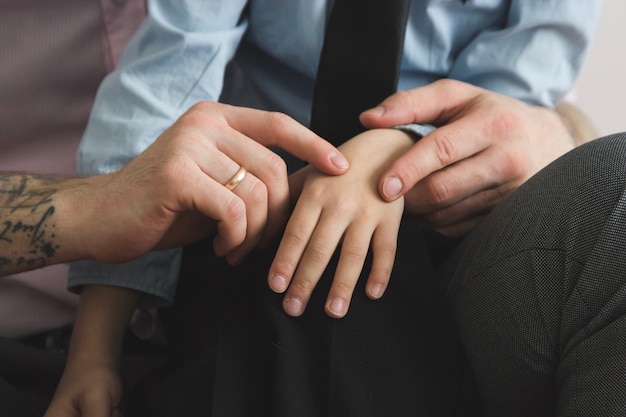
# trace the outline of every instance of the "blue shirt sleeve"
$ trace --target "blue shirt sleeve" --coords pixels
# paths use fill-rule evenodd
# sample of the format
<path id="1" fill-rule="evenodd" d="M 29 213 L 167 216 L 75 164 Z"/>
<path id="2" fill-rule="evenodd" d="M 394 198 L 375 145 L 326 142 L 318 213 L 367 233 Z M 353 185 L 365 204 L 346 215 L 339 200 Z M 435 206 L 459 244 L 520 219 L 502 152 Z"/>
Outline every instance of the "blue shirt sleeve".
<path id="1" fill-rule="evenodd" d="M 245 17 L 246 0 L 210 1 L 178 0 L 148 0 L 149 15 L 129 44 L 116 68 L 103 82 L 99 89 L 77 157 L 78 171 L 83 175 L 112 172 L 119 169 L 150 145 L 156 138 L 193 104 L 202 100 L 218 100 L 222 90 L 225 69 L 236 51 L 247 25 Z M 81 286 L 89 284 L 107 284 L 138 290 L 146 294 L 140 303 L 143 308 L 162 305 L 172 302 L 180 261 L 181 249 L 154 252 L 127 264 L 109 265 L 94 261 L 83 261 L 71 265 L 68 285 L 71 291 L 78 291 Z"/>
<path id="2" fill-rule="evenodd" d="M 481 32 L 461 50 L 451 66 L 449 77 L 463 81 L 517 98 L 529 104 L 553 107 L 560 102 L 573 87 L 581 69 L 590 45 L 602 4 L 602 0 L 513 0 L 510 4 L 505 26 Z"/>
<path id="3" fill-rule="evenodd" d="M 236 53 L 244 64 L 261 54 L 264 59 L 254 61 L 237 85 L 246 87 L 232 92 L 230 98 L 235 105 L 257 104 L 261 107 L 301 115 L 300 121 L 305 122 L 322 39 L 319 35 L 330 4 L 323 0 L 257 0 L 250 2 L 243 0 L 148 0 L 149 16 L 127 48 L 118 67 L 101 85 L 77 159 L 79 172 L 86 175 L 116 171 L 147 147 L 189 107 L 197 101 L 223 99 L 223 84 L 226 67 Z M 399 89 L 406 89 L 421 86 L 440 78 L 453 78 L 520 99 L 530 104 L 552 107 L 573 87 L 589 47 L 602 2 L 597 0 L 431 0 L 412 2 Z M 155 253 L 125 265 L 105 265 L 90 261 L 71 266 L 70 287 L 103 282 L 138 289 L 166 300 L 172 299 L 167 293 L 174 287 L 181 250 Z M 237 49 L 249 24 L 246 40 L 253 46 L 249 58 L 245 48 Z M 412 127 L 414 133 L 425 134 L 430 128 Z M 169 265 L 158 260 L 159 256 L 168 259 Z M 136 283 L 146 282 L 145 288 Z M 290 84 L 285 79 L 298 81 Z"/>

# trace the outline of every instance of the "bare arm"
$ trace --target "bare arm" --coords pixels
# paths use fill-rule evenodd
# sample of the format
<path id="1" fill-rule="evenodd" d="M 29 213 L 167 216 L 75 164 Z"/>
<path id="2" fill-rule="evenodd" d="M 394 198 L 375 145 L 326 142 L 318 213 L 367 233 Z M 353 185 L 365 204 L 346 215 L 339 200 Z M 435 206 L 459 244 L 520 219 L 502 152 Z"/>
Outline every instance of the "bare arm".
<path id="1" fill-rule="evenodd" d="M 88 286 L 83 290 L 71 342 L 68 359 L 65 370 L 45 417 L 92 416 L 106 417 L 119 415 L 118 407 L 122 397 L 122 384 L 118 374 L 119 362 L 126 327 L 136 304 L 138 295 L 135 291 L 111 286 Z"/>
<path id="2" fill-rule="evenodd" d="M 0 276 L 62 262 L 70 261 L 84 256 L 76 242 L 71 239 L 77 235 L 69 232 L 77 226 L 73 222 L 77 219 L 71 211 L 71 207 L 77 205 L 69 200 L 62 204 L 61 199 L 72 200 L 67 190 L 72 182 L 75 186 L 79 184 L 79 180 L 69 180 L 56 177 L 48 177 L 17 173 L 0 174 Z M 62 214 L 59 212 L 69 210 Z"/>
<path id="3" fill-rule="evenodd" d="M 341 174 L 348 169 L 347 161 L 334 147 L 294 120 L 282 114 L 212 103 L 200 103 L 191 108 L 142 153 L 118 171 L 81 179 L 38 176 L 18 173 L 0 175 L 0 276 L 59 263 L 82 259 L 95 259 L 103 262 L 118 263 L 129 261 L 152 250 L 182 246 L 213 235 L 216 254 L 227 256 L 228 261 L 237 262 L 262 239 L 278 232 L 286 220 L 289 202 L 286 163 L 267 147 L 279 146 L 331 175 Z M 224 186 L 241 165 L 249 171 L 237 189 L 229 190 Z"/>

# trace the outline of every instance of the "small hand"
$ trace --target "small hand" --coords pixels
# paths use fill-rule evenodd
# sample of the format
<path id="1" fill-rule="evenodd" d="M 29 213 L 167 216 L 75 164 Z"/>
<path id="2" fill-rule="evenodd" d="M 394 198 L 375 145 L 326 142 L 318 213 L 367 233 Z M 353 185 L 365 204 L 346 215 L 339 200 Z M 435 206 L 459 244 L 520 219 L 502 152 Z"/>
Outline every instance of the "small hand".
<path id="1" fill-rule="evenodd" d="M 269 285 L 275 291 L 281 293 L 287 290 L 283 304 L 285 311 L 292 316 L 298 316 L 302 314 L 316 285 L 337 247 L 341 245 L 339 261 L 325 307 L 327 313 L 333 317 L 342 317 L 347 313 L 354 288 L 362 270 L 365 259 L 371 245 L 373 260 L 366 287 L 368 297 L 375 299 L 381 297 L 386 289 L 394 262 L 398 231 L 403 209 L 403 200 L 399 199 L 391 203 L 385 202 L 377 195 L 376 184 L 383 169 L 413 142 L 407 134 L 396 130 L 385 129 L 369 131 L 355 137 L 339 148 L 350 161 L 351 169 L 342 176 L 330 177 L 320 173 L 311 167 L 307 167 L 295 174 L 290 180 L 297 190 L 302 184 L 302 191 L 287 226 L 269 273 Z"/>
<path id="2" fill-rule="evenodd" d="M 573 139 L 557 115 L 549 109 L 529 106 L 517 100 L 464 83 L 451 80 L 441 80 L 427 86 L 397 93 L 384 101 L 377 107 L 361 114 L 361 121 L 370 128 L 385 127 L 413 123 L 429 123 L 440 127 L 419 141 L 383 173 L 379 185 L 379 192 L 385 200 L 390 201 L 404 194 L 407 212 L 420 215 L 424 222 L 445 235 L 456 237 L 463 235 L 473 228 L 476 223 L 529 178 L 550 162 L 573 148 Z"/>
<path id="3" fill-rule="evenodd" d="M 66 369 L 53 398 L 44 417 L 121 417 L 119 407 L 122 396 L 122 384 L 117 371 L 110 363 L 76 363 L 76 366 L 66 368 Z"/>

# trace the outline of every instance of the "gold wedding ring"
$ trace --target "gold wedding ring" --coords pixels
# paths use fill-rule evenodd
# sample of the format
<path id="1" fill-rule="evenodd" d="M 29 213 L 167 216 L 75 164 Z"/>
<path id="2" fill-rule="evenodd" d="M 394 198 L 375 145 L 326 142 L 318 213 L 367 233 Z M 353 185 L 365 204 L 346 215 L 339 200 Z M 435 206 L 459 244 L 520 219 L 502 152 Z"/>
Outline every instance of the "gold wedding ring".
<path id="1" fill-rule="evenodd" d="M 242 165 L 238 170 L 232 177 L 225 185 L 225 188 L 232 191 L 234 189 L 238 186 L 245 177 L 247 172 L 247 171 Z"/>

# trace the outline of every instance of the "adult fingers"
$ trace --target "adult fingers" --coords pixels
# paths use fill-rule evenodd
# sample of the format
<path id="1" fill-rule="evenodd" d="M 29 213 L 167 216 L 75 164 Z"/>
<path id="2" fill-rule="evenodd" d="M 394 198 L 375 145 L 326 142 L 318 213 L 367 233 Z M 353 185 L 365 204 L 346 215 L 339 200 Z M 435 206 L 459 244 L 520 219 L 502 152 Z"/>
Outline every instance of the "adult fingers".
<path id="1" fill-rule="evenodd" d="M 404 194 L 406 211 L 412 214 L 422 215 L 438 211 L 454 205 L 469 198 L 474 195 L 485 190 L 496 188 L 509 181 L 509 177 L 503 174 L 505 163 L 494 161 L 488 156 L 489 152 L 485 151 L 436 171 L 422 179 Z"/>
<path id="2" fill-rule="evenodd" d="M 274 235 L 283 227 L 288 215 L 289 205 L 289 188 L 286 164 L 277 154 L 236 130 L 229 129 L 215 133 L 213 139 L 220 150 L 231 159 L 245 168 L 260 180 L 263 184 L 250 184 L 255 187 L 250 188 L 251 193 L 240 193 L 244 190 L 238 187 L 235 191 L 248 205 L 252 204 L 259 209 L 256 213 L 260 213 L 260 203 L 265 203 L 265 216 L 263 220 L 266 241 Z"/>
<path id="3" fill-rule="evenodd" d="M 234 247 L 228 244 L 221 234 L 217 236 L 214 242 L 214 247 L 215 253 L 219 256 L 226 256 L 226 260 L 232 264 L 237 264 L 248 253 L 257 246 L 263 235 L 268 216 L 267 195 L 267 189 L 261 180 L 255 177 L 251 173 L 247 173 L 241 182 L 238 183 L 234 189 L 230 190 L 225 186 L 223 188 L 240 198 L 243 202 L 245 209 L 245 221 L 242 226 L 245 226 L 245 239 Z M 233 218 L 227 221 L 238 221 Z M 222 220 L 223 223 L 228 220 Z"/>
<path id="4" fill-rule="evenodd" d="M 460 111 L 470 102 L 478 97 L 483 90 L 472 85 L 449 79 L 442 79 L 425 86 L 398 92 L 389 97 L 374 108 L 367 110 L 360 115 L 361 122 L 368 128 L 381 128 L 413 123 L 434 123 L 440 121 L 447 121 Z"/>
<path id="5" fill-rule="evenodd" d="M 489 189 L 483 190 L 451 206 L 425 213 L 420 216 L 423 222 L 428 226 L 449 236 L 458 237 L 468 232 L 476 223 L 490 212 L 509 195 L 514 191 L 515 186 L 511 184 L 505 184 Z"/>
<path id="6" fill-rule="evenodd" d="M 314 166 L 326 174 L 335 175 L 344 173 L 348 168 L 348 162 L 338 150 L 328 142 L 324 140 L 307 128 L 285 114 L 277 112 L 268 112 L 242 107 L 227 106 L 221 108 L 222 115 L 230 126 L 265 146 L 277 146 Z"/>
<path id="7" fill-rule="evenodd" d="M 230 191 L 223 185 L 228 179 L 223 179 L 219 182 L 200 170 L 188 170 L 184 183 L 180 188 L 175 190 L 183 210 L 192 211 L 198 211 L 217 222 L 218 235 L 214 241 L 214 249 L 217 255 L 224 255 L 242 243 L 247 236 L 247 216 L 245 203 L 239 196 Z"/>
<path id="8" fill-rule="evenodd" d="M 483 150 L 489 146 L 489 138 L 475 131 L 476 127 L 473 119 L 464 119 L 442 127 L 427 135 L 416 143 L 406 152 L 392 163 L 384 172 L 379 182 L 379 192 L 386 201 L 394 201 L 421 180 L 434 172 L 471 156 Z"/>

